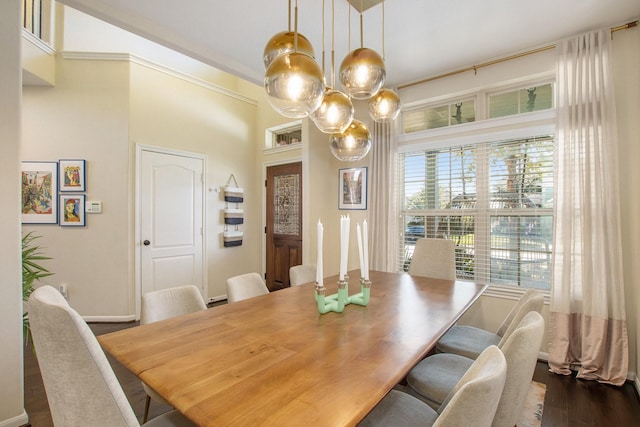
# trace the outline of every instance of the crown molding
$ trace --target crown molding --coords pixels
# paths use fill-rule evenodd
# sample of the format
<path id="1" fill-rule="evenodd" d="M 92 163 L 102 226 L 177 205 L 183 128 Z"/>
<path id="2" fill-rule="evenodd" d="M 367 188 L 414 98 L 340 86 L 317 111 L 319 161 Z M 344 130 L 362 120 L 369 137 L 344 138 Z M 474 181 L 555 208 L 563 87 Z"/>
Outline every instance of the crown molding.
<path id="1" fill-rule="evenodd" d="M 59 55 L 64 59 L 68 60 L 117 61 L 125 61 L 139 65 L 171 76 L 207 89 L 226 96 L 254 106 L 258 104 L 257 100 L 245 96 L 218 85 L 167 66 L 155 62 L 133 54 L 127 53 L 99 52 L 90 52 L 62 51 Z"/>

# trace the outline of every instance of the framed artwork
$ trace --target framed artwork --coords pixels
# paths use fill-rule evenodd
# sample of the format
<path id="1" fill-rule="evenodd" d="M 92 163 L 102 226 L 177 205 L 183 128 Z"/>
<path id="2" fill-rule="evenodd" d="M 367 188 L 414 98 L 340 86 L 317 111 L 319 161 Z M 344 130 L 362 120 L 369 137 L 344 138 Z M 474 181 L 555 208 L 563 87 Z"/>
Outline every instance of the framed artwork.
<path id="1" fill-rule="evenodd" d="M 60 211 L 59 226 L 86 226 L 86 217 L 85 206 L 86 196 L 83 194 L 60 194 Z"/>
<path id="2" fill-rule="evenodd" d="M 57 219 L 58 207 L 57 203 L 58 183 L 58 166 L 57 162 L 27 162 L 22 162 L 21 183 L 21 203 L 22 223 L 39 224 L 57 224 Z"/>
<path id="3" fill-rule="evenodd" d="M 59 184 L 60 192 L 82 192 L 86 191 L 86 164 L 85 160 L 71 159 L 59 159 Z"/>
<path id="4" fill-rule="evenodd" d="M 351 168 L 339 169 L 339 201 L 338 208 L 342 210 L 367 210 L 367 167 L 357 167 Z"/>

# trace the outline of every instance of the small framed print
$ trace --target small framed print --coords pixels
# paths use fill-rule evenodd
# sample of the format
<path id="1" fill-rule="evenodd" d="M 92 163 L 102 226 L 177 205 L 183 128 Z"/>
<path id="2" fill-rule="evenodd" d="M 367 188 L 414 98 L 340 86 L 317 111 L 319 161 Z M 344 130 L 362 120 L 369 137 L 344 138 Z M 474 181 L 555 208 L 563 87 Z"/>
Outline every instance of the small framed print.
<path id="1" fill-rule="evenodd" d="M 22 162 L 21 185 L 21 195 L 22 199 L 21 203 L 22 223 L 27 224 L 56 224 L 58 219 L 57 215 L 58 211 L 58 201 L 57 197 L 58 189 L 58 166 L 57 162 L 34 162 L 26 161 Z"/>
<path id="2" fill-rule="evenodd" d="M 60 211 L 59 226 L 86 226 L 86 221 L 85 205 L 86 197 L 84 194 L 80 195 L 62 194 L 60 197 Z"/>
<path id="3" fill-rule="evenodd" d="M 59 184 L 60 192 L 86 192 L 86 164 L 85 160 L 75 159 L 59 159 Z"/>
<path id="4" fill-rule="evenodd" d="M 355 167 L 357 168 L 339 169 L 339 209 L 344 210 L 367 210 L 367 167 Z"/>

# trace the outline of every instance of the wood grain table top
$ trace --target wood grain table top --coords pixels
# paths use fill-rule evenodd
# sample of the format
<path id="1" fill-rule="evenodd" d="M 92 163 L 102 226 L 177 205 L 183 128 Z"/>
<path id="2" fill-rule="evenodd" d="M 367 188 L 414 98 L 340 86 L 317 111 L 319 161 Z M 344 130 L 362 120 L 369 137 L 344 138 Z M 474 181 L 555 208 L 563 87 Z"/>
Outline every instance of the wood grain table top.
<path id="1" fill-rule="evenodd" d="M 436 342 L 459 318 L 487 287 L 475 283 L 434 279 L 372 271 L 370 275 L 372 283 L 370 304 L 366 307 L 350 304 L 340 313 L 318 314 L 314 298 L 314 283 L 292 287 L 261 296 L 154 323 L 115 332 L 97 337 L 102 347 L 198 426 L 354 426 L 434 347 Z M 337 276 L 325 280 L 327 295 L 337 292 Z M 359 292 L 359 287 L 351 284 L 350 295 Z"/>

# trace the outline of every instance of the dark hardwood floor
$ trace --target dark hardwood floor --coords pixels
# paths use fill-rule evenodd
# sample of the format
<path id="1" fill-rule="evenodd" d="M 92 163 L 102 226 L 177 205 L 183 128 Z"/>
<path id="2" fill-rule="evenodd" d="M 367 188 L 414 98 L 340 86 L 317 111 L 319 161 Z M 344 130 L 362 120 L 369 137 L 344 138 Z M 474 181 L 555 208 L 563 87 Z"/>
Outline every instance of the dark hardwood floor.
<path id="1" fill-rule="evenodd" d="M 623 427 L 640 426 L 640 400 L 633 385 L 628 381 L 623 387 L 608 386 L 592 381 L 577 380 L 572 376 L 562 376 L 549 373 L 547 363 L 538 362 L 533 379 L 547 385 L 542 421 L 542 426 L 565 427 L 602 426 Z M 30 347 L 26 347 L 24 354 L 25 386 L 25 406 L 32 427 L 49 427 L 53 426 L 41 376 L 36 359 Z M 140 422 L 144 409 L 145 395 L 139 380 L 118 362 L 108 356 L 110 362 Z M 89 325 L 97 335 L 133 326 L 137 323 L 98 323 Z M 170 410 L 167 406 L 151 402 L 150 418 Z"/>

